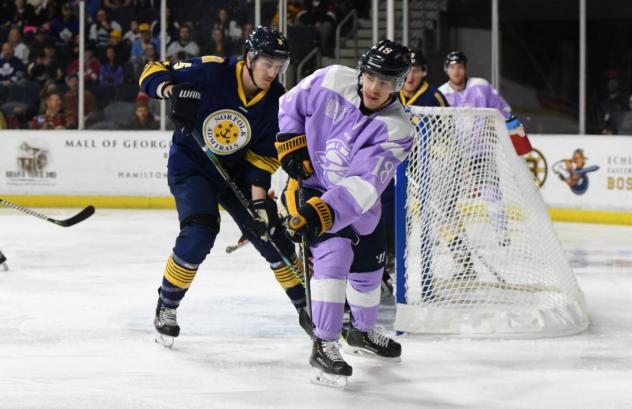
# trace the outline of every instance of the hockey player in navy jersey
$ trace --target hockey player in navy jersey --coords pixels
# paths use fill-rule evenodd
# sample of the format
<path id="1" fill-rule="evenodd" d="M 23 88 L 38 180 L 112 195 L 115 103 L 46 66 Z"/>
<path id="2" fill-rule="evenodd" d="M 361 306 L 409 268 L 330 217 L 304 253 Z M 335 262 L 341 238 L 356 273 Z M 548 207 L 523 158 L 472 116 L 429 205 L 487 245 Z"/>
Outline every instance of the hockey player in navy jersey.
<path id="1" fill-rule="evenodd" d="M 295 273 L 302 271 L 302 265 L 295 255 L 294 244 L 285 235 L 277 213 L 276 205 L 267 195 L 271 175 L 279 166 L 274 145 L 278 125 L 277 118 L 279 97 L 286 91 L 276 78 L 287 69 L 290 56 L 286 38 L 275 30 L 259 26 L 247 39 L 243 60 L 213 56 L 204 56 L 173 64 L 156 62 L 146 65 L 139 82 L 143 91 L 154 98 L 172 99 L 171 117 L 176 126 L 168 159 L 168 184 L 176 200 L 180 229 L 172 254 L 168 257 L 159 293 L 154 324 L 158 334 L 156 341 L 170 347 L 180 331 L 176 318 L 176 310 L 191 284 L 200 265 L 212 248 L 220 227 L 219 204 L 225 209 L 269 264 L 279 282 L 297 309 L 304 329 L 311 333 L 311 324 L 305 310 L 305 292 L 300 277 Z M 237 185 L 251 201 L 251 207 L 259 217 L 253 220 L 189 133 L 198 130 L 209 148 L 219 159 Z M 282 258 L 265 238 L 264 230 L 268 231 L 277 247 L 295 266 L 294 270 L 283 263 Z"/>
<path id="2" fill-rule="evenodd" d="M 352 312 L 351 327 L 344 337 L 349 352 L 391 360 L 399 360 L 402 346 L 375 329 L 380 301 L 380 289 L 385 257 L 385 235 L 381 217 L 380 195 L 393 177 L 398 164 L 405 159 L 412 145 L 412 123 L 397 99 L 397 94 L 403 83 L 410 67 L 409 49 L 386 39 L 365 52 L 359 62 L 358 70 L 338 65 L 323 68 L 306 78 L 281 98 L 279 114 L 280 132 L 277 136 L 277 148 L 282 167 L 293 180 L 304 179 L 302 192 L 305 203 L 301 204 L 295 196 L 297 183 L 291 181 L 284 195 L 289 214 L 288 233 L 307 239 L 313 259 L 313 275 L 310 282 L 315 337 L 310 363 L 315 369 L 315 382 L 342 388 L 353 371 L 340 355 L 337 342 L 341 334 L 345 296 Z"/>

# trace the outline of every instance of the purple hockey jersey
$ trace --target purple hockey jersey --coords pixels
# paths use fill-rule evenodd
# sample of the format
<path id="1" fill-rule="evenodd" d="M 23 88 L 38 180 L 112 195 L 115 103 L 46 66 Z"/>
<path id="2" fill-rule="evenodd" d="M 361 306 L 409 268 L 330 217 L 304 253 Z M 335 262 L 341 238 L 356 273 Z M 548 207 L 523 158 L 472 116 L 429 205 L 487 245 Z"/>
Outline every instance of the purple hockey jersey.
<path id="1" fill-rule="evenodd" d="M 356 70 L 338 65 L 333 65 L 316 71 L 280 98 L 279 127 L 281 133 L 305 133 L 310 157 L 315 173 L 304 182 L 305 186 L 324 192 L 321 197 L 332 209 L 335 215 L 332 233 L 350 225 L 358 234 L 366 235 L 374 230 L 381 216 L 380 196 L 393 177 L 398 164 L 406 158 L 412 146 L 413 126 L 400 103 L 396 100 L 380 110 L 367 116 L 360 111 L 361 99 L 357 91 L 358 74 Z"/>
<path id="2" fill-rule="evenodd" d="M 499 110 L 503 116 L 507 119 L 511 117 L 511 108 L 494 87 L 486 80 L 482 78 L 467 78 L 466 86 L 464 90 L 458 91 L 452 88 L 448 81 L 438 89 L 446 98 L 451 107 L 466 107 L 489 108 L 495 108 Z"/>

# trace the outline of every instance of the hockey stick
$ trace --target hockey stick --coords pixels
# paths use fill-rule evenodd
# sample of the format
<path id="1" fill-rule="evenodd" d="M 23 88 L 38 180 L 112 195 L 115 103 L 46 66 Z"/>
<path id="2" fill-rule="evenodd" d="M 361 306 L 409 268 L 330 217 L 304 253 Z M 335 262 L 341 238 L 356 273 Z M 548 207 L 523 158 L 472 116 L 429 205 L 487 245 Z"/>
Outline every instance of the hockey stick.
<path id="1" fill-rule="evenodd" d="M 215 168 L 225 181 L 248 214 L 252 220 L 257 220 L 258 218 L 251 206 L 250 202 L 232 179 L 216 155 L 212 152 L 210 150 L 204 141 L 202 136 L 197 129 L 193 129 L 191 134 L 193 138 L 212 163 Z M 282 252 L 274 241 L 268 230 L 266 229 L 264 234 L 266 238 L 281 258 L 285 265 L 298 276 L 302 274 Z"/>
<path id="2" fill-rule="evenodd" d="M 75 215 L 67 219 L 61 220 L 55 219 L 42 214 L 30 209 L 23 207 L 0 198 L 0 204 L 7 207 L 20 211 L 27 214 L 58 225 L 64 227 L 69 227 L 83 221 L 93 215 L 96 209 L 91 205 L 85 208 Z"/>
<path id="3" fill-rule="evenodd" d="M 299 246 L 302 259 L 303 263 L 304 277 L 305 294 L 306 298 L 306 304 L 308 313 L 313 326 L 313 321 L 311 297 L 310 271 L 309 258 L 310 257 L 309 250 L 309 244 L 304 234 L 302 240 Z M 297 180 L 298 184 L 298 206 L 301 207 L 305 202 L 303 192 L 303 184 L 300 178 Z"/>

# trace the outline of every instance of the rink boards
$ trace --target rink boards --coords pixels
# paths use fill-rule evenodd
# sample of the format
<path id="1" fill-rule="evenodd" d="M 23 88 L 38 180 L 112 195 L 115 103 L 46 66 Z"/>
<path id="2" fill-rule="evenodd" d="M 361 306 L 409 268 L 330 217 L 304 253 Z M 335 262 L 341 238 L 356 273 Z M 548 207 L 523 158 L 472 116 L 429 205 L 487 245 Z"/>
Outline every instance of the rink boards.
<path id="1" fill-rule="evenodd" d="M 167 186 L 167 158 L 171 140 L 171 132 L 147 131 L 4 131 L 0 140 L 0 192 L 3 198 L 30 207 L 78 207 L 92 204 L 98 207 L 127 208 L 171 208 L 175 206 Z M 550 214 L 554 220 L 632 225 L 632 138 L 610 136 L 548 135 L 531 135 L 531 141 L 536 150 L 527 157 L 527 163 L 539 185 Z"/>

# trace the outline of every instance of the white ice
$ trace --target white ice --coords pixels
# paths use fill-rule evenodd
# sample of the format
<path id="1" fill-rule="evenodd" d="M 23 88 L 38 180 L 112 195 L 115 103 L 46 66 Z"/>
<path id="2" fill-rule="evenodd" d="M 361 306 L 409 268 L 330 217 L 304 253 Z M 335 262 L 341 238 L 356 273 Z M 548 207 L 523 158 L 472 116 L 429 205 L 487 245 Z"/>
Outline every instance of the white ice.
<path id="1" fill-rule="evenodd" d="M 215 246 L 178 311 L 182 332 L 172 351 L 153 343 L 152 321 L 162 270 L 178 230 L 175 211 L 141 211 L 98 209 L 96 215 L 81 224 L 65 229 L 7 209 L 0 211 L 0 249 L 8 256 L 9 272 L 0 272 L 0 409 L 100 408 L 294 408 L 358 409 L 377 408 L 519 408 L 620 409 L 632 407 L 632 228 L 569 224 L 556 225 L 587 299 L 592 324 L 586 333 L 570 337 L 530 340 L 479 340 L 410 336 L 401 337 L 404 354 L 400 365 L 349 358 L 355 370 L 346 391 L 340 391 L 313 385 L 309 382 L 310 342 L 298 327 L 296 314 L 267 267 L 250 246 L 226 256 L 223 249 L 239 237 L 236 226 L 226 216 Z M 69 216 L 74 209 L 43 209 L 55 217 Z M 392 310 L 382 315 L 382 322 L 392 318 Z"/>

